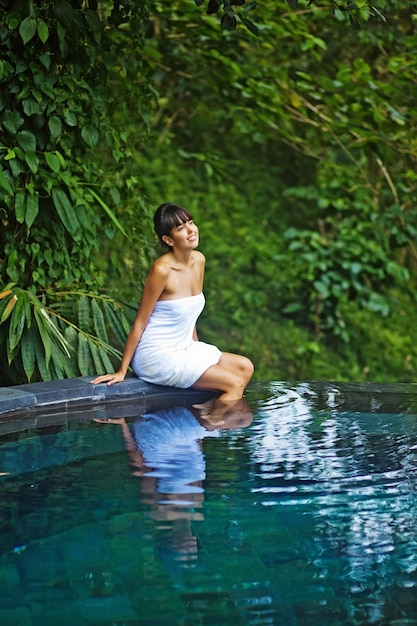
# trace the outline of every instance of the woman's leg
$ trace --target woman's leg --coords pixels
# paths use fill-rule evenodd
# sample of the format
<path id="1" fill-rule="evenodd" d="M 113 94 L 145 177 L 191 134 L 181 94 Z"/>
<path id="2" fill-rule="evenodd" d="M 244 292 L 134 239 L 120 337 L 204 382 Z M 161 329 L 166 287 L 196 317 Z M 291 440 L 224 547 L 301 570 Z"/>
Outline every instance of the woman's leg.
<path id="1" fill-rule="evenodd" d="M 238 400 L 243 396 L 244 390 L 251 378 L 254 370 L 254 366 L 250 360 L 243 356 L 229 353 L 223 353 L 217 365 L 208 368 L 198 380 L 194 383 L 193 388 L 204 390 L 210 390 L 222 392 L 218 399 L 225 403 Z"/>

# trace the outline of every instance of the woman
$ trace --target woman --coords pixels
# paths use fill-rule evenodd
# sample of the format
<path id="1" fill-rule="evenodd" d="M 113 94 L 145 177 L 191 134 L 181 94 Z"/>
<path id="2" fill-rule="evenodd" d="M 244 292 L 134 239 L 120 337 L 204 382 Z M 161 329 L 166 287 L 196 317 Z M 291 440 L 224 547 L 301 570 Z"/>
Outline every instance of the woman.
<path id="1" fill-rule="evenodd" d="M 195 324 L 204 306 L 203 284 L 205 264 L 205 256 L 196 249 L 199 242 L 198 229 L 190 213 L 178 205 L 167 203 L 159 207 L 154 216 L 155 229 L 160 241 L 170 249 L 153 263 L 145 284 L 140 305 L 132 328 L 128 336 L 119 370 L 115 373 L 98 376 L 92 384 L 106 382 L 110 385 L 124 380 L 130 363 L 137 377 L 155 384 L 220 392 L 218 401 L 224 405 L 241 398 L 253 372 L 253 363 L 243 356 L 222 352 L 215 347 L 198 340 Z"/>

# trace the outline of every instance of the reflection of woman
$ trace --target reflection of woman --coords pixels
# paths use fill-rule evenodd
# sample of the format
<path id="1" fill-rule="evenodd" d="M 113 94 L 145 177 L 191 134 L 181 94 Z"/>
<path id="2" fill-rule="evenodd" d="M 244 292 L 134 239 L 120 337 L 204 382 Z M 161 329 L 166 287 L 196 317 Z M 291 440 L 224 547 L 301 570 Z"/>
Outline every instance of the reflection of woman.
<path id="1" fill-rule="evenodd" d="M 244 399 L 239 399 L 223 416 L 223 420 L 212 425 L 210 420 L 205 418 L 203 427 L 198 418 L 200 411 L 183 407 L 154 410 L 135 419 L 130 428 L 124 419 L 113 419 L 95 420 L 104 423 L 120 424 L 123 434 L 127 451 L 134 469 L 134 475 L 141 477 L 141 490 L 143 503 L 150 506 L 150 515 L 154 520 L 163 523 L 158 528 L 167 535 L 161 549 L 164 554 L 164 561 L 177 560 L 190 561 L 197 557 L 197 540 L 189 523 L 203 519 L 202 508 L 204 494 L 203 483 L 206 471 L 204 454 L 202 448 L 202 440 L 207 437 L 220 437 L 220 429 L 247 427 L 253 419 L 252 412 Z"/>
<path id="2" fill-rule="evenodd" d="M 154 480 L 152 490 L 166 495 L 201 493 L 202 489 L 201 482 L 205 477 L 205 462 L 201 444 L 202 440 L 207 437 L 219 437 L 220 430 L 247 427 L 254 417 L 245 399 L 241 399 L 232 405 L 223 416 L 223 420 L 211 422 L 206 416 L 200 417 L 200 411 L 194 408 L 178 407 L 154 410 L 134 420 L 131 429 L 124 419 L 105 419 L 95 420 L 104 423 L 119 424 L 122 428 L 125 444 L 136 474 Z M 202 425 L 200 419 L 204 420 Z"/>
<path id="3" fill-rule="evenodd" d="M 177 407 L 169 409 L 164 409 L 145 414 L 140 420 L 135 420 L 132 425 L 133 433 L 137 448 L 142 453 L 144 464 L 150 469 L 146 473 L 146 477 L 153 477 L 157 480 L 155 485 L 157 493 L 170 494 L 202 493 L 201 481 L 205 479 L 205 461 L 201 446 L 201 440 L 206 437 L 219 437 L 219 429 L 211 431 L 203 428 L 187 407 Z"/>
<path id="4" fill-rule="evenodd" d="M 130 363 L 138 377 L 153 383 L 184 388 L 190 387 L 219 392 L 219 403 L 224 405 L 241 398 L 253 372 L 253 364 L 245 356 L 222 352 L 215 347 L 198 340 L 195 324 L 204 306 L 203 284 L 205 263 L 204 255 L 196 250 L 199 242 L 198 228 L 188 210 L 173 204 L 162 204 L 154 215 L 155 230 L 161 241 L 170 250 L 154 262 L 146 281 L 136 318 L 127 340 L 119 369 L 116 373 L 99 376 L 92 383 L 106 382 L 110 385 L 124 380 Z"/>

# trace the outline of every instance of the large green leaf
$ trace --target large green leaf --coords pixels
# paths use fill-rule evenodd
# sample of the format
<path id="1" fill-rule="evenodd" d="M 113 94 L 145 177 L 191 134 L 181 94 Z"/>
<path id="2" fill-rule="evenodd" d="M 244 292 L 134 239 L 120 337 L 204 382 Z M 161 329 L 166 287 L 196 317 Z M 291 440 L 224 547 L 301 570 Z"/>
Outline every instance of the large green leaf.
<path id="1" fill-rule="evenodd" d="M 32 326 L 30 329 L 26 328 L 22 336 L 20 349 L 24 371 L 29 383 L 35 371 L 35 336 L 36 332 Z"/>
<path id="2" fill-rule="evenodd" d="M 104 301 L 104 309 L 111 329 L 120 345 L 122 346 L 125 344 L 127 336 L 126 330 L 123 325 L 120 314 L 118 315 L 113 308 L 111 303 Z"/>
<path id="3" fill-rule="evenodd" d="M 14 308 L 18 300 L 18 296 L 16 294 L 12 294 L 7 300 L 8 301 L 4 300 L 4 308 L 2 312 L 0 320 L 0 324 L 3 324 L 9 317 L 11 315 Z"/>
<path id="4" fill-rule="evenodd" d="M 21 23 L 19 28 L 19 32 L 21 36 L 23 43 L 26 44 L 33 38 L 36 32 L 37 27 L 37 23 L 35 18 L 31 16 L 27 16 Z"/>
<path id="5" fill-rule="evenodd" d="M 75 241 L 80 241 L 81 237 L 81 230 L 79 221 L 75 209 L 64 190 L 60 188 L 52 188 L 52 196 L 55 208 L 63 224 Z"/>
<path id="6" fill-rule="evenodd" d="M 79 333 L 78 342 L 78 364 L 80 372 L 82 376 L 87 376 L 91 375 L 95 373 L 94 367 L 94 363 L 92 357 L 89 343 L 85 335 Z"/>
<path id="7" fill-rule="evenodd" d="M 106 369 L 103 364 L 100 351 L 98 347 L 95 343 L 91 342 L 90 341 L 89 345 L 94 364 L 95 373 L 100 374 L 106 373 Z"/>
<path id="8" fill-rule="evenodd" d="M 48 39 L 49 35 L 49 29 L 47 25 L 43 20 L 39 19 L 38 18 L 37 25 L 37 33 L 42 43 L 46 43 Z"/>
<path id="9" fill-rule="evenodd" d="M 62 131 L 62 123 L 60 118 L 56 116 L 51 116 L 48 120 L 48 125 L 50 134 L 52 139 L 56 139 L 61 135 Z"/>
<path id="10" fill-rule="evenodd" d="M 55 374 L 54 378 L 61 379 L 65 377 L 66 365 L 67 365 L 68 357 L 67 355 L 63 353 L 59 346 L 53 342 L 52 347 L 52 351 L 51 364 L 55 370 Z"/>
<path id="11" fill-rule="evenodd" d="M 25 222 L 28 228 L 30 228 L 35 220 L 38 214 L 39 210 L 39 194 L 36 190 L 33 194 L 28 194 L 27 199 L 25 215 Z"/>
<path id="12" fill-rule="evenodd" d="M 110 360 L 107 353 L 104 349 L 103 346 L 100 351 L 101 358 L 103 363 L 103 368 L 105 373 L 109 373 L 114 371 L 114 369 L 113 365 Z M 118 358 L 120 359 L 121 355 L 119 353 Z"/>
<path id="13" fill-rule="evenodd" d="M 18 110 L 13 110 L 15 111 L 6 110 L 3 115 L 2 123 L 7 130 L 8 130 L 10 134 L 15 135 L 24 123 L 24 119 Z"/>
<path id="14" fill-rule="evenodd" d="M 10 318 L 8 344 L 8 356 L 9 364 L 14 357 L 16 348 L 20 342 L 26 322 L 25 307 L 25 302 L 27 299 L 25 292 L 21 291 L 16 305 Z"/>
<path id="15" fill-rule="evenodd" d="M 98 132 L 96 128 L 92 126 L 84 126 L 81 131 L 81 137 L 90 148 L 94 148 L 97 144 L 99 136 L 98 137 Z"/>
<path id="16" fill-rule="evenodd" d="M 80 329 L 85 332 L 89 332 L 91 327 L 90 306 L 89 298 L 85 295 L 81 295 L 78 299 L 78 324 Z"/>
<path id="17" fill-rule="evenodd" d="M 25 201 L 26 197 L 25 190 L 19 188 L 15 195 L 15 216 L 17 221 L 21 224 L 24 222 L 25 216 Z"/>
<path id="18" fill-rule="evenodd" d="M 21 130 L 16 135 L 16 139 L 20 147 L 25 151 L 30 151 L 34 152 L 36 149 L 36 139 L 35 135 L 31 132 L 27 130 Z"/>
<path id="19" fill-rule="evenodd" d="M 41 313 L 40 309 L 36 308 L 34 310 L 34 315 L 39 333 L 40 338 L 42 343 L 44 356 L 44 369 L 48 369 L 50 360 L 52 355 L 52 343 L 48 326 L 44 316 Z M 39 350 L 36 351 L 37 357 L 38 362 L 39 360 Z M 50 377 L 50 374 L 47 375 Z"/>
<path id="20" fill-rule="evenodd" d="M 51 380 L 51 374 L 50 370 L 49 365 L 45 351 L 45 346 L 40 334 L 38 326 L 35 326 L 31 337 L 34 346 L 36 361 L 36 365 L 38 369 L 41 379 L 45 381 Z"/>
<path id="21" fill-rule="evenodd" d="M 49 167 L 52 171 L 56 173 L 60 171 L 61 167 L 61 163 L 56 153 L 45 152 L 45 159 Z"/>
<path id="22" fill-rule="evenodd" d="M 107 343 L 108 341 L 107 333 L 105 325 L 103 313 L 96 299 L 94 297 L 92 300 L 92 308 L 94 324 L 95 329 L 96 333 L 100 340 Z"/>
<path id="23" fill-rule="evenodd" d="M 13 195 L 13 190 L 3 170 L 0 167 L 0 187 L 1 187 L 7 191 L 10 195 Z"/>

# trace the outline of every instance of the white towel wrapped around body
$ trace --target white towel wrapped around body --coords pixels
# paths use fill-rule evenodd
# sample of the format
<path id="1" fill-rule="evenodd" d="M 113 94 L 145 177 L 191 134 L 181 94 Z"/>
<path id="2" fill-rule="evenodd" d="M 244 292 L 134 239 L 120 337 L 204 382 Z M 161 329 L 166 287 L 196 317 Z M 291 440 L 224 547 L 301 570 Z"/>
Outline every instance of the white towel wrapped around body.
<path id="1" fill-rule="evenodd" d="M 222 353 L 216 346 L 193 340 L 193 333 L 196 322 L 204 307 L 205 300 L 204 293 L 196 295 L 173 300 L 157 301 L 144 332 L 132 358 L 132 368 L 138 377 L 150 383 L 183 388 L 191 387 L 209 367 L 218 363 Z"/>

